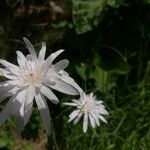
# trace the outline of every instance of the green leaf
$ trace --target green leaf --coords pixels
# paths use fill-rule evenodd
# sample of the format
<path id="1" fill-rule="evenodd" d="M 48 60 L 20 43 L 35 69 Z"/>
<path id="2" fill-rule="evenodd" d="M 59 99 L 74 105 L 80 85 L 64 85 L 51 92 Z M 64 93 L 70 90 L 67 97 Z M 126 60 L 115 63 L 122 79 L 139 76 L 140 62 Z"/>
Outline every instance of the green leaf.
<path id="1" fill-rule="evenodd" d="M 117 74 L 116 76 L 116 73 L 114 77 L 114 72 L 108 71 L 104 71 L 106 70 L 102 69 L 98 63 L 95 63 L 95 69 L 91 72 L 90 73 L 90 78 L 93 78 L 95 81 L 95 85 L 96 89 L 100 91 L 100 92 L 104 92 L 104 93 L 108 92 L 113 89 L 116 85 Z"/>
<path id="2" fill-rule="evenodd" d="M 73 7 L 72 9 L 73 19 L 75 26 L 76 32 L 79 34 L 92 30 L 94 27 L 98 25 L 101 19 L 103 10 L 105 9 L 107 5 L 112 6 L 110 7 L 115 7 L 119 6 L 119 4 L 123 1 L 121 0 L 72 0 Z"/>
<path id="3" fill-rule="evenodd" d="M 87 69 L 85 64 L 83 63 L 82 62 L 80 66 L 76 66 L 77 73 L 81 76 L 81 78 L 85 80 L 86 82 L 87 78 L 86 69 Z"/>

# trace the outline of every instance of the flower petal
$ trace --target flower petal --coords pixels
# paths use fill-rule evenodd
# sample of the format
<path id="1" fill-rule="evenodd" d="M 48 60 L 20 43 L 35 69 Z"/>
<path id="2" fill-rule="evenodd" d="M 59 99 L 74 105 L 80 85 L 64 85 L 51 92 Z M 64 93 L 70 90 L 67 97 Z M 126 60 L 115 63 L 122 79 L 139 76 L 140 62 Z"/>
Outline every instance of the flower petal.
<path id="1" fill-rule="evenodd" d="M 9 116 L 15 114 L 21 106 L 21 104 L 18 100 L 17 102 L 15 95 L 14 97 L 11 97 L 4 108 L 0 114 L 0 125 L 1 125 L 6 121 Z"/>
<path id="2" fill-rule="evenodd" d="M 103 116 L 99 115 L 98 114 L 99 119 L 106 123 L 107 123 L 107 122 Z"/>
<path id="3" fill-rule="evenodd" d="M 29 120 L 30 117 L 32 113 L 33 100 L 34 98 L 35 88 L 31 86 L 27 89 L 26 96 L 26 98 L 24 104 L 24 119 L 23 126 L 25 126 Z"/>
<path id="4" fill-rule="evenodd" d="M 79 93 L 83 93 L 83 91 L 79 86 L 71 77 L 67 76 L 62 76 L 61 79 L 62 80 L 67 83 L 74 87 L 74 88 L 78 90 Z"/>
<path id="5" fill-rule="evenodd" d="M 32 113 L 33 101 L 27 105 L 25 102 L 24 113 L 24 119 L 23 126 L 25 126 L 28 122 L 30 118 Z"/>
<path id="6" fill-rule="evenodd" d="M 13 74 L 18 75 L 19 75 L 19 67 L 5 60 L 0 59 L 0 63 L 8 69 L 9 69 L 9 72 L 10 70 Z"/>
<path id="7" fill-rule="evenodd" d="M 89 112 L 89 116 L 90 122 L 92 127 L 95 128 L 96 126 L 95 120 L 94 119 Z"/>
<path id="8" fill-rule="evenodd" d="M 49 69 L 49 68 L 56 57 L 64 51 L 65 50 L 60 50 L 56 51 L 55 53 L 53 53 L 46 59 L 44 64 L 43 65 L 43 66 L 45 70 Z"/>
<path id="9" fill-rule="evenodd" d="M 60 61 L 55 64 L 54 63 L 54 68 L 56 72 L 58 72 L 65 69 L 69 64 L 69 61 L 65 59 Z"/>
<path id="10" fill-rule="evenodd" d="M 84 114 L 83 127 L 83 131 L 85 134 L 88 128 L 88 113 L 86 111 Z"/>
<path id="11" fill-rule="evenodd" d="M 0 87 L 0 103 L 6 98 L 12 95 L 13 93 L 11 92 L 14 92 L 17 88 L 13 86 L 9 85 L 5 86 L 6 85 Z M 16 94 L 15 92 L 14 94 Z"/>
<path id="12" fill-rule="evenodd" d="M 52 88 L 60 92 L 70 95 L 78 95 L 79 94 L 77 90 L 72 86 L 59 79 L 56 79 L 55 83 L 56 81 L 56 84 L 51 86 L 50 84 L 51 89 Z"/>
<path id="13" fill-rule="evenodd" d="M 83 114 L 83 112 L 81 111 L 76 118 L 73 123 L 74 125 L 78 123 L 81 118 L 81 117 Z"/>
<path id="14" fill-rule="evenodd" d="M 27 61 L 25 56 L 24 56 L 22 52 L 18 51 L 16 52 L 17 54 L 17 60 L 20 67 L 26 66 L 25 65 L 26 61 Z"/>
<path id="15" fill-rule="evenodd" d="M 23 127 L 24 115 L 24 102 L 23 102 L 19 110 L 20 111 L 15 114 L 16 118 L 16 124 L 17 130 L 16 130 L 19 137 L 21 135 L 21 131 Z"/>
<path id="16" fill-rule="evenodd" d="M 32 56 L 32 57 L 34 60 L 37 59 L 37 56 L 33 46 L 30 41 L 26 38 L 24 37 L 23 39 L 25 43 L 27 48 Z"/>
<path id="17" fill-rule="evenodd" d="M 46 132 L 49 136 L 51 132 L 51 119 L 50 114 L 46 101 L 44 97 L 43 98 L 41 94 L 37 94 L 39 95 L 35 95 L 36 104 L 37 104 L 39 111 L 40 109 L 40 113 L 42 120 L 43 120 L 46 131 Z"/>
<path id="18" fill-rule="evenodd" d="M 18 78 L 12 73 L 6 69 L 4 69 L 0 68 L 0 76 L 3 76 L 9 79 L 13 79 L 11 80 L 16 79 Z"/>
<path id="19" fill-rule="evenodd" d="M 69 116 L 70 119 L 67 121 L 70 122 L 75 119 L 78 115 L 80 111 L 81 110 L 76 110 L 72 112 Z"/>
<path id="20" fill-rule="evenodd" d="M 43 61 L 44 61 L 45 56 L 46 52 L 46 43 L 44 42 L 42 42 L 42 47 L 39 53 L 38 60 Z"/>
<path id="21" fill-rule="evenodd" d="M 77 106 L 79 104 L 73 103 L 68 103 L 67 102 L 63 103 L 64 105 L 73 106 Z"/>
<path id="22" fill-rule="evenodd" d="M 43 85 L 42 87 L 41 85 L 41 89 L 40 89 L 43 95 L 47 97 L 52 103 L 57 104 L 59 103 L 59 100 L 58 99 L 52 91 L 47 87 Z"/>

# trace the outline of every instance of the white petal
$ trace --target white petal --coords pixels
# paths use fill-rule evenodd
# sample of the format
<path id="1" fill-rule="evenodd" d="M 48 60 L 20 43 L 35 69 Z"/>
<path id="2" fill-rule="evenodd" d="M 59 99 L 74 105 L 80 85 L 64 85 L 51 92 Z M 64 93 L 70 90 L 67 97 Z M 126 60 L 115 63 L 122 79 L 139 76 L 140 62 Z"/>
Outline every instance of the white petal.
<path id="1" fill-rule="evenodd" d="M 40 113 L 42 120 L 43 120 L 46 131 L 46 132 L 49 136 L 51 132 L 51 119 L 50 114 L 46 101 L 44 97 L 43 98 L 41 94 L 37 94 L 39 95 L 35 95 L 36 104 L 37 104 L 39 111 L 40 109 Z"/>
<path id="2" fill-rule="evenodd" d="M 25 56 L 24 56 L 22 52 L 18 51 L 16 52 L 17 54 L 17 60 L 20 67 L 26 66 L 25 65 L 26 61 L 27 61 Z"/>
<path id="3" fill-rule="evenodd" d="M 19 75 L 19 67 L 5 60 L 0 59 L 0 63 L 8 69 L 9 69 L 9 72 L 10 70 L 13 74 L 18 75 Z"/>
<path id="4" fill-rule="evenodd" d="M 98 119 L 97 114 L 95 114 L 92 112 L 90 113 L 91 115 L 94 119 L 98 127 L 99 125 L 100 127 L 99 117 Z"/>
<path id="5" fill-rule="evenodd" d="M 72 86 L 68 84 L 63 81 L 62 81 L 59 79 L 58 79 L 54 82 L 56 82 L 56 84 L 52 86 L 50 84 L 50 87 L 60 92 L 70 95 L 78 95 L 78 91 Z"/>
<path id="6" fill-rule="evenodd" d="M 83 126 L 83 132 L 85 133 L 87 131 L 88 127 L 88 115 L 86 111 L 84 115 Z"/>
<path id="7" fill-rule="evenodd" d="M 56 57 L 64 51 L 65 50 L 60 50 L 56 51 L 55 53 L 53 53 L 46 59 L 44 65 L 43 63 L 43 67 L 45 67 L 45 70 L 49 69 L 52 63 Z"/>
<path id="8" fill-rule="evenodd" d="M 29 120 L 30 117 L 32 113 L 32 109 L 34 96 L 35 92 L 35 88 L 31 86 L 30 85 L 28 89 L 27 89 L 25 102 L 24 103 L 24 121 L 23 126 L 25 126 Z"/>
<path id="9" fill-rule="evenodd" d="M 14 114 L 18 111 L 21 106 L 21 103 L 19 102 L 15 99 L 17 97 L 11 97 L 4 108 L 0 114 L 0 125 L 2 125 L 6 120 L 9 116 Z"/>
<path id="10" fill-rule="evenodd" d="M 63 60 L 62 60 L 58 62 L 55 64 L 54 63 L 54 68 L 56 72 L 58 72 L 62 70 L 63 70 L 68 66 L 69 62 L 69 61 L 65 59 Z"/>
<path id="11" fill-rule="evenodd" d="M 82 105 L 81 101 L 73 99 L 72 101 L 77 104 L 80 105 Z"/>
<path id="12" fill-rule="evenodd" d="M 7 86 L 1 86 L 0 89 L 0 103 L 5 99 L 13 94 L 11 92 L 15 89 L 16 89 L 16 87 L 9 85 Z M 15 94 L 16 94 L 16 93 L 15 92 Z"/>
<path id="13" fill-rule="evenodd" d="M 15 117 L 16 115 L 16 120 L 17 134 L 20 135 L 21 135 L 21 131 L 23 127 L 24 115 L 24 103 L 25 105 L 24 100 L 19 110 L 19 112 L 16 112 Z"/>
<path id="14" fill-rule="evenodd" d="M 59 100 L 58 99 L 52 91 L 47 87 L 43 85 L 40 90 L 41 90 L 42 94 L 48 98 L 52 103 L 57 104 L 59 103 Z"/>
<path id="15" fill-rule="evenodd" d="M 107 122 L 103 116 L 99 115 L 98 114 L 99 119 L 106 123 L 107 123 Z"/>
<path id="16" fill-rule="evenodd" d="M 14 74 L 9 71 L 5 69 L 0 68 L 0 76 L 3 76 L 9 79 L 17 79 L 17 78 Z"/>
<path id="17" fill-rule="evenodd" d="M 19 80 L 9 80 L 7 81 L 8 83 L 9 84 L 13 86 L 20 86 L 21 84 Z"/>
<path id="18" fill-rule="evenodd" d="M 66 71 L 62 70 L 60 70 L 59 73 L 60 74 L 64 76 L 69 76 L 69 75 Z"/>
<path id="19" fill-rule="evenodd" d="M 73 123 L 74 125 L 78 123 L 81 118 L 81 117 L 83 113 L 84 112 L 80 112 L 76 118 Z"/>
<path id="20" fill-rule="evenodd" d="M 24 113 L 24 119 L 23 126 L 25 126 L 28 122 L 30 118 L 32 113 L 33 101 L 32 102 L 28 104 L 25 102 Z"/>
<path id="21" fill-rule="evenodd" d="M 46 43 L 44 42 L 42 42 L 42 47 L 39 53 L 38 61 L 39 60 L 44 61 L 45 56 L 46 52 Z"/>
<path id="22" fill-rule="evenodd" d="M 62 76 L 61 79 L 62 80 L 67 83 L 74 87 L 74 88 L 78 90 L 79 93 L 83 93 L 83 91 L 79 86 L 71 77 L 67 76 Z"/>
<path id="23" fill-rule="evenodd" d="M 73 106 L 77 106 L 79 104 L 73 103 L 68 103 L 67 102 L 63 103 L 64 105 Z"/>
<path id="24" fill-rule="evenodd" d="M 69 116 L 70 119 L 67 121 L 70 122 L 75 119 L 78 115 L 80 111 L 81 110 L 76 110 L 72 112 Z"/>
<path id="25" fill-rule="evenodd" d="M 15 67 L 13 68 L 17 67 L 17 66 L 5 60 L 0 59 L 0 63 L 7 68 L 8 68 Z"/>
<path id="26" fill-rule="evenodd" d="M 90 98 L 93 98 L 93 92 L 90 93 Z"/>
<path id="27" fill-rule="evenodd" d="M 28 39 L 24 37 L 23 39 L 25 43 L 27 48 L 32 56 L 32 57 L 34 60 L 37 59 L 37 56 L 33 46 Z"/>
<path id="28" fill-rule="evenodd" d="M 90 122 L 92 127 L 95 128 L 96 126 L 95 121 L 89 112 L 89 116 Z"/>
<path id="29" fill-rule="evenodd" d="M 100 114 L 107 115 L 108 115 L 108 112 L 104 109 L 100 107 L 96 107 L 98 108 L 94 108 L 95 111 Z"/>

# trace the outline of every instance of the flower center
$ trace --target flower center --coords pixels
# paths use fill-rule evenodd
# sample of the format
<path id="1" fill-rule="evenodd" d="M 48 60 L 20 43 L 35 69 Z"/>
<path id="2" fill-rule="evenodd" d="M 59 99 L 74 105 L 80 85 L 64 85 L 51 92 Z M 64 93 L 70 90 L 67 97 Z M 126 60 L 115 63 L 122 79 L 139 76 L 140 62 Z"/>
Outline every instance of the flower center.
<path id="1" fill-rule="evenodd" d="M 89 111 L 93 108 L 94 104 L 94 101 L 90 100 L 87 100 L 84 105 L 83 108 L 84 111 Z"/>
<path id="2" fill-rule="evenodd" d="M 44 76 L 40 71 L 38 67 L 34 64 L 27 64 L 23 69 L 23 73 L 22 76 L 23 74 L 22 81 L 23 79 L 23 84 L 27 85 L 40 86 Z"/>

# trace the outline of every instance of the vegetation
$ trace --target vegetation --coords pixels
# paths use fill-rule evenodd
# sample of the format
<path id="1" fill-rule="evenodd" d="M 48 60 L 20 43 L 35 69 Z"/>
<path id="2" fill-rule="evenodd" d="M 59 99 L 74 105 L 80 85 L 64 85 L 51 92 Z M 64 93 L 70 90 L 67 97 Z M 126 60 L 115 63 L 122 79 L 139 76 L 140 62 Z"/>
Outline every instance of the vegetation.
<path id="1" fill-rule="evenodd" d="M 101 124 L 101 126 L 95 129 L 90 128 L 85 135 L 82 130 L 82 121 L 75 126 L 67 122 L 69 113 L 73 111 L 62 104 L 75 97 L 69 96 L 65 96 L 56 92 L 60 100 L 60 104 L 56 105 L 49 103 L 49 106 L 53 122 L 53 134 L 47 139 L 39 113 L 35 106 L 32 117 L 22 133 L 22 139 L 15 136 L 15 118 L 10 118 L 4 125 L 0 127 L 0 149 L 17 150 L 15 149 L 26 150 L 38 149 L 71 150 L 150 150 L 150 57 L 150 0 L 86 0 L 59 0 L 55 1 L 49 0 L 5 0 L 0 2 L 0 58 L 16 63 L 16 55 L 15 51 L 19 49 L 26 54 L 27 52 L 21 37 L 27 37 L 34 45 L 39 52 L 42 40 L 47 43 L 48 54 L 62 48 L 66 49 L 64 56 L 70 60 L 70 65 L 67 70 L 70 74 L 87 93 L 94 91 L 98 98 L 103 100 L 109 113 L 107 120 L 108 124 Z M 5 106 L 5 102 L 0 104 L 0 110 Z M 0 78 L 1 81 L 5 79 Z"/>

